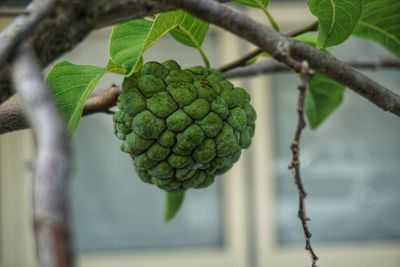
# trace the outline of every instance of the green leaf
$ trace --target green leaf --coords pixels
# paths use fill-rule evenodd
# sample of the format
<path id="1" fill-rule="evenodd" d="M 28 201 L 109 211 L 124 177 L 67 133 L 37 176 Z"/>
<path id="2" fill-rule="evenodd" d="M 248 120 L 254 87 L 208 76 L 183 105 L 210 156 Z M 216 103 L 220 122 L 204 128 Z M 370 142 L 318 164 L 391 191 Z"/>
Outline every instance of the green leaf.
<path id="1" fill-rule="evenodd" d="M 400 56 L 400 0 L 363 0 L 363 10 L 361 18 L 353 34 L 360 37 L 370 39 L 380 44 L 397 56 Z"/>
<path id="2" fill-rule="evenodd" d="M 165 15 L 171 16 L 172 14 L 178 17 L 182 17 L 181 23 L 175 28 L 170 31 L 170 34 L 179 42 L 187 46 L 196 48 L 199 52 L 207 68 L 210 66 L 209 61 L 206 55 L 202 49 L 201 46 L 204 40 L 209 28 L 209 24 L 208 23 L 193 16 L 181 10 L 176 10 L 178 11 L 173 11 L 165 13 Z"/>
<path id="3" fill-rule="evenodd" d="M 272 15 L 271 15 L 267 9 L 268 3 L 269 5 L 269 0 L 235 0 L 233 1 L 239 4 L 255 8 L 258 8 L 262 10 L 267 17 L 270 23 L 275 30 L 279 32 L 279 27 Z"/>
<path id="4" fill-rule="evenodd" d="M 197 48 L 201 46 L 204 40 L 209 28 L 209 24 L 197 18 L 190 15 L 187 15 L 185 20 L 182 21 L 181 25 L 178 26 L 170 32 L 173 37 L 178 41 L 187 46 Z M 176 12 L 184 12 L 182 11 L 173 11 Z"/>
<path id="5" fill-rule="evenodd" d="M 180 209 L 184 200 L 185 193 L 183 192 L 178 193 L 166 192 L 165 195 L 164 219 L 164 222 L 167 223 L 171 221 L 176 215 Z"/>
<path id="6" fill-rule="evenodd" d="M 108 64 L 107 62 L 106 71 L 109 72 L 115 73 L 118 74 L 125 75 L 127 71 L 126 70 L 125 68 L 121 67 L 120 67 L 116 65 L 110 60 L 109 60 Z"/>
<path id="7" fill-rule="evenodd" d="M 56 103 L 66 122 L 68 131 L 72 136 L 75 131 L 81 118 L 84 106 L 88 98 L 100 79 L 105 74 L 105 69 L 99 67 L 83 65 L 75 65 L 65 61 L 63 61 L 53 66 L 47 76 L 47 83 L 52 93 Z"/>
<path id="8" fill-rule="evenodd" d="M 266 52 L 262 52 L 253 57 L 247 60 L 245 63 L 246 67 L 248 65 L 251 65 L 255 63 L 261 58 L 271 57 L 270 56 L 270 54 Z"/>
<path id="9" fill-rule="evenodd" d="M 153 24 L 146 20 L 140 19 L 138 20 L 134 20 L 118 24 L 113 29 L 110 37 L 109 52 L 110 57 L 115 67 L 120 67 L 127 70 L 127 75 L 130 75 L 139 67 L 140 59 L 151 41 L 154 42 L 164 34 L 160 31 L 158 38 L 154 34 L 150 37 L 150 33 L 152 29 Z M 152 40 L 150 38 L 156 38 Z"/>
<path id="10" fill-rule="evenodd" d="M 316 34 L 312 33 L 305 33 L 295 37 L 296 40 L 303 42 L 314 47 L 316 47 L 317 46 L 318 38 Z"/>
<path id="11" fill-rule="evenodd" d="M 326 77 L 326 76 L 316 73 L 309 82 L 305 97 L 305 111 L 310 127 L 313 129 L 317 128 L 342 102 L 344 93 L 345 87 L 339 83 Z"/>
<path id="12" fill-rule="evenodd" d="M 162 13 L 157 15 L 153 23 L 142 19 L 130 21 L 119 24 L 114 27 L 111 35 L 109 49 L 110 57 L 115 66 L 121 67 L 127 70 L 127 76 L 129 76 L 140 68 L 141 64 L 141 59 L 145 51 L 153 44 L 163 36 L 169 32 L 179 27 L 179 34 L 175 30 L 174 37 L 184 44 L 198 48 L 204 60 L 206 58 L 204 52 L 200 49 L 208 28 L 208 24 L 181 10 Z"/>
<path id="13" fill-rule="evenodd" d="M 362 10 L 362 0 L 308 0 L 308 4 L 311 12 L 319 19 L 319 32 L 317 48 L 323 48 L 339 44 L 346 40 L 352 33 L 360 18 Z"/>

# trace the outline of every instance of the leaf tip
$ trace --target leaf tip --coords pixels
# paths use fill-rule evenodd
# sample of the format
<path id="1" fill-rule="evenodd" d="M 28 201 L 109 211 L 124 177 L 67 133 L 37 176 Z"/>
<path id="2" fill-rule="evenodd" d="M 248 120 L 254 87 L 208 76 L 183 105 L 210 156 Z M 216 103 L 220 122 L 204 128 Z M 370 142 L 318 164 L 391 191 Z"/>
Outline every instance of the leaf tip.
<path id="1" fill-rule="evenodd" d="M 167 224 L 172 221 L 172 220 L 177 214 L 181 207 L 184 200 L 185 193 L 183 192 L 175 193 L 171 192 L 167 192 L 165 193 L 164 212 L 164 223 Z"/>

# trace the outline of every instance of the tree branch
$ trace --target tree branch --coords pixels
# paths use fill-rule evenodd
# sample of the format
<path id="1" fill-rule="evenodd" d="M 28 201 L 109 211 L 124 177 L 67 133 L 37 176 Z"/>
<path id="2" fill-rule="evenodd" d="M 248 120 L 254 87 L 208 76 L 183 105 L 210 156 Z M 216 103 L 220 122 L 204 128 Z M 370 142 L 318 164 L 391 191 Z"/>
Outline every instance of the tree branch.
<path id="1" fill-rule="evenodd" d="M 35 0 L 27 7 L 28 14 L 18 16 L 18 17 L 0 33 L 0 69 L 2 69 L 7 62 L 14 56 L 15 51 L 17 51 L 22 42 L 28 37 L 35 28 L 55 7 L 56 1 L 54 0 Z"/>
<path id="2" fill-rule="evenodd" d="M 241 67 L 246 66 L 247 61 L 255 57 L 263 52 L 263 50 L 259 48 L 257 48 L 240 58 L 232 62 L 218 68 L 221 72 L 226 72 L 233 69 Z M 288 33 L 286 35 L 291 37 L 295 37 L 307 32 L 311 31 L 316 30 L 318 26 L 318 22 L 316 21 L 312 23 L 301 28 Z"/>
<path id="3" fill-rule="evenodd" d="M 239 13 L 214 1 L 208 0 L 164 0 L 168 3 L 177 7 L 185 10 L 200 18 L 223 28 L 251 42 L 270 54 L 273 58 L 284 63 L 298 72 L 300 72 L 299 66 L 291 65 L 289 58 L 301 61 L 305 60 L 309 62 L 311 68 L 343 84 L 353 90 L 384 110 L 400 116 L 400 96 L 391 91 L 357 71 L 353 69 L 348 65 L 329 54 L 323 53 L 308 45 L 285 36 L 275 31 L 270 27 L 266 25 L 258 23 L 250 18 Z M 287 54 L 291 55 L 288 58 Z"/>
<path id="4" fill-rule="evenodd" d="M 39 65 L 35 56 L 29 49 L 23 48 L 16 57 L 12 66 L 12 78 L 14 85 L 26 108 L 26 113 L 34 131 L 37 147 L 33 185 L 33 212 L 36 242 L 39 266 L 44 267 L 68 267 L 73 266 L 73 251 L 71 245 L 67 206 L 68 200 L 67 187 L 67 178 L 70 171 L 71 161 L 71 151 L 68 133 L 61 117 L 54 103 L 46 84 L 43 80 Z"/>
<path id="5" fill-rule="evenodd" d="M 262 62 L 249 66 L 228 71 L 223 75 L 227 78 L 243 78 L 252 77 L 256 75 L 267 74 L 282 73 L 291 71 L 291 69 L 282 63 L 280 63 L 269 59 Z M 117 98 L 121 91 L 121 87 L 113 85 L 110 89 L 100 91 L 92 94 L 89 98 L 84 108 L 83 114 L 84 116 L 100 112 L 106 112 L 115 105 Z M 14 131 L 29 128 L 28 124 L 24 117 L 23 112 L 20 106 L 15 104 L 8 104 L 6 105 L 0 105 L 0 134 L 3 134 Z M 375 59 L 352 59 L 345 61 L 345 62 L 353 67 L 361 69 L 373 69 L 386 68 L 400 69 L 400 60 L 393 58 L 382 57 Z"/>
<path id="6" fill-rule="evenodd" d="M 305 248 L 309 253 L 311 258 L 312 267 L 317 267 L 316 263 L 318 258 L 313 249 L 311 243 L 311 239 L 312 235 L 309 229 L 308 224 L 309 219 L 306 214 L 305 199 L 307 194 L 304 188 L 300 170 L 300 145 L 301 137 L 303 130 L 306 126 L 306 122 L 304 116 L 304 109 L 305 93 L 308 85 L 308 81 L 311 77 L 313 73 L 309 68 L 308 64 L 305 60 L 302 64 L 301 74 L 300 72 L 301 83 L 298 87 L 299 93 L 297 110 L 298 116 L 298 121 L 293 141 L 291 146 L 292 156 L 292 160 L 288 168 L 292 170 L 294 177 L 294 181 L 297 187 L 299 194 L 299 202 L 298 217 L 301 222 L 305 238 L 306 245 Z"/>
<path id="7" fill-rule="evenodd" d="M 292 71 L 286 65 L 275 61 L 270 59 L 267 59 L 255 64 L 248 66 L 231 70 L 224 73 L 225 78 L 239 78 L 252 77 L 257 75 L 266 74 L 270 74 L 286 72 Z M 353 59 L 345 60 L 344 62 L 349 65 L 355 68 L 362 69 L 370 69 L 375 70 L 380 68 L 391 69 L 400 69 L 400 60 L 395 58 L 383 57 L 373 59 Z"/>
<path id="8" fill-rule="evenodd" d="M 43 20 L 33 32 L 28 41 L 34 50 L 39 60 L 41 67 L 44 67 L 56 59 L 72 49 L 84 39 L 92 30 L 126 20 L 148 16 L 171 9 L 171 6 L 163 4 L 156 0 L 87 0 L 83 1 L 79 0 L 57 0 L 56 5 L 50 15 Z M 0 104 L 9 98 L 13 93 L 11 86 L 10 71 L 9 67 L 0 68 Z M 15 20 L 22 20 L 25 16 L 15 18 Z M 40 2 L 45 0 L 36 0 Z"/>
<path id="9" fill-rule="evenodd" d="M 18 130 L 22 130 L 30 127 L 29 124 L 25 118 L 24 113 L 20 105 L 14 104 L 8 104 L 0 106 L 0 134 L 8 133 L 9 132 Z M 111 88 L 97 92 L 93 93 L 89 98 L 85 105 L 83 112 L 84 116 L 100 112 L 106 112 L 116 104 L 117 98 L 121 92 L 121 87 L 114 85 Z"/>

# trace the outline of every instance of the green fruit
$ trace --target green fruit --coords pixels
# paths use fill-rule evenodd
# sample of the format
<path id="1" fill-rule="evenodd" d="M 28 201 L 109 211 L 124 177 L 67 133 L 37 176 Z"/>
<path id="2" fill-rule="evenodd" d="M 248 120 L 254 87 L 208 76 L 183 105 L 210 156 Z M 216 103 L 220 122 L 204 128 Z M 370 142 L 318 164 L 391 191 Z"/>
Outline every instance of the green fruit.
<path id="1" fill-rule="evenodd" d="M 143 65 L 140 72 L 126 78 L 123 83 L 123 90 L 118 99 L 117 105 L 120 110 L 113 116 L 115 133 L 122 142 L 121 149 L 132 157 L 135 167 L 140 178 L 144 181 L 156 185 L 167 192 L 182 192 L 190 188 L 201 188 L 206 187 L 213 183 L 216 175 L 222 174 L 229 170 L 240 157 L 241 149 L 249 148 L 254 132 L 256 113 L 250 103 L 250 97 L 244 89 L 235 86 L 224 78 L 220 72 L 202 67 L 196 67 L 184 70 L 172 59 L 161 64 L 156 62 L 149 62 Z"/>

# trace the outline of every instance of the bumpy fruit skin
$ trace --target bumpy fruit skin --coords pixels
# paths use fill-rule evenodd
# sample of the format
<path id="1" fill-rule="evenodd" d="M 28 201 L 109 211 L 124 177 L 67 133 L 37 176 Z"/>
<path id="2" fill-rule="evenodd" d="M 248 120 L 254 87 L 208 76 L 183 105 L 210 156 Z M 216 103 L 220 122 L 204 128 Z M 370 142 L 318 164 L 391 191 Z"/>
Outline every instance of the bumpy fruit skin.
<path id="1" fill-rule="evenodd" d="M 123 141 L 120 149 L 129 154 L 132 158 L 139 177 L 145 182 L 153 184 L 168 192 L 181 192 L 191 188 L 201 188 L 206 187 L 213 183 L 216 175 L 222 174 L 229 170 L 240 157 L 241 149 L 249 147 L 254 133 L 256 114 L 254 109 L 249 103 L 250 97 L 246 91 L 239 87 L 235 87 L 216 70 L 199 67 L 182 70 L 175 61 L 170 60 L 163 63 L 151 62 L 144 64 L 140 72 L 124 80 L 122 93 L 118 99 L 117 105 L 119 109 L 113 117 L 116 136 Z"/>

